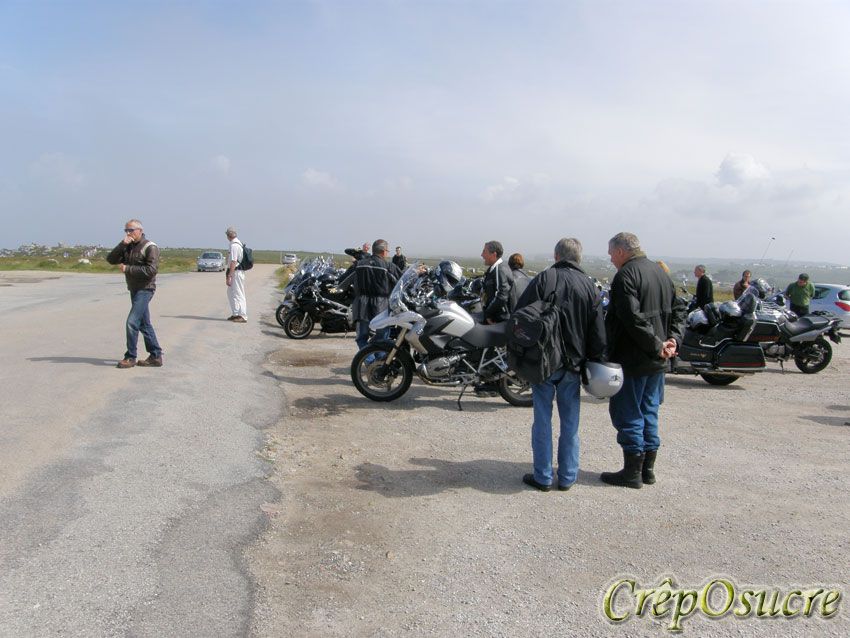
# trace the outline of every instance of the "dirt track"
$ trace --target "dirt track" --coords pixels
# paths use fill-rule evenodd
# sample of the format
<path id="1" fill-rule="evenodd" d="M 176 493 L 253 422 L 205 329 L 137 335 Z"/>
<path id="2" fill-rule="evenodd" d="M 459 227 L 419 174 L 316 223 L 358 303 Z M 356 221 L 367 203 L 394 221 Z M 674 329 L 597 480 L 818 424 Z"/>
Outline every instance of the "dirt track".
<path id="1" fill-rule="evenodd" d="M 271 526 L 248 557 L 259 588 L 253 628 L 258 635 L 340 636 L 457 635 L 494 636 L 665 635 L 669 616 L 656 622 L 645 616 L 614 626 L 602 615 L 603 592 L 620 576 L 630 575 L 647 588 L 672 575 L 679 586 L 697 588 L 718 574 L 743 585 L 786 591 L 802 586 L 833 586 L 848 594 L 850 387 L 849 344 L 836 347 L 832 366 L 817 376 L 805 376 L 792 367 L 783 374 L 775 364 L 768 371 L 724 388 L 712 387 L 695 377 L 669 378 L 663 410 L 657 484 L 637 490 L 609 487 L 599 481 L 599 472 L 619 468 L 621 459 L 605 404 L 583 397 L 581 469 L 577 485 L 568 493 L 537 493 L 520 484 L 522 474 L 530 470 L 530 411 L 511 407 L 500 399 L 465 398 L 463 413 L 456 410 L 455 392 L 426 387 L 416 379 L 408 395 L 393 404 L 375 404 L 357 394 L 347 369 L 355 348 L 352 338 L 316 334 L 304 341 L 280 340 L 280 347 L 265 363 L 286 401 L 285 416 L 272 433 L 265 453 L 276 462 L 272 479 L 283 499 L 265 507 Z M 690 635 L 800 636 L 850 635 L 850 602 L 844 599 L 838 616 L 826 621 L 817 618 L 769 619 L 691 616 L 683 626 Z"/>

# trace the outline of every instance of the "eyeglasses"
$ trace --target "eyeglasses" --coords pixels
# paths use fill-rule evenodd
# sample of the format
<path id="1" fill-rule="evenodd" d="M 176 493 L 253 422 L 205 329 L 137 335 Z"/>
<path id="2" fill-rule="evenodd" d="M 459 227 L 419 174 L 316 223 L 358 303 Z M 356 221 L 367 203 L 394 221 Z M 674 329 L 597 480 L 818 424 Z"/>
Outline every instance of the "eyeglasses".
<path id="1" fill-rule="evenodd" d="M 137 230 L 142 230 L 138 228 L 125 228 L 124 231 L 126 234 L 130 234 L 136 231 Z"/>

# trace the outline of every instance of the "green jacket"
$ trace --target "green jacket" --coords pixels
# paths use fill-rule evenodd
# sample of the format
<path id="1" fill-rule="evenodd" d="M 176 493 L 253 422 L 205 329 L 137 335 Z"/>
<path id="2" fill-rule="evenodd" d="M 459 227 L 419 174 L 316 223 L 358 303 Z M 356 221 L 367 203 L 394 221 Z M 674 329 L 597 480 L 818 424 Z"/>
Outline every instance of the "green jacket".
<path id="1" fill-rule="evenodd" d="M 796 281 L 788 285 L 785 294 L 794 306 L 808 307 L 812 298 L 814 297 L 815 291 L 814 285 L 809 281 L 805 286 L 798 286 Z"/>

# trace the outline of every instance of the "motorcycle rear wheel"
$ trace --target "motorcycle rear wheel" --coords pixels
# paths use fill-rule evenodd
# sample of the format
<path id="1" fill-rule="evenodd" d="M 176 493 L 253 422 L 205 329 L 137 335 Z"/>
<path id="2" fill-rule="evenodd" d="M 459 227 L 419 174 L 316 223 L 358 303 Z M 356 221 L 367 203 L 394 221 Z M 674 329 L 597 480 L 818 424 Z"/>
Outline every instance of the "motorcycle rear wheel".
<path id="1" fill-rule="evenodd" d="M 351 378 L 358 391 L 364 396 L 376 402 L 388 402 L 398 399 L 406 393 L 412 382 L 414 371 L 414 364 L 409 354 L 403 350 L 398 350 L 391 364 L 387 365 L 384 362 L 393 348 L 391 344 L 383 343 L 381 344 L 371 344 L 362 349 L 354 356 L 351 366 Z"/>
<path id="2" fill-rule="evenodd" d="M 795 363 L 799 370 L 806 374 L 814 374 L 820 372 L 828 366 L 832 357 L 832 346 L 822 337 L 818 337 L 815 341 L 803 348 L 800 353 L 796 354 L 794 358 Z"/>
<path id="3" fill-rule="evenodd" d="M 717 374 L 707 373 L 701 373 L 700 376 L 708 383 L 712 385 L 721 386 L 729 385 L 741 377 L 738 375 Z"/>
<path id="4" fill-rule="evenodd" d="M 285 332 L 289 338 L 296 339 L 303 339 L 310 335 L 314 326 L 314 320 L 309 314 L 302 311 L 292 311 L 287 314 L 283 327 Z"/>
<path id="5" fill-rule="evenodd" d="M 503 375 L 498 384 L 498 391 L 501 397 L 510 404 L 517 407 L 532 407 L 533 403 L 532 396 L 531 385 L 514 376 Z"/>
<path id="6" fill-rule="evenodd" d="M 277 308 L 275 313 L 275 317 L 277 321 L 281 327 L 285 327 L 285 321 L 290 309 L 291 308 L 281 303 Z"/>

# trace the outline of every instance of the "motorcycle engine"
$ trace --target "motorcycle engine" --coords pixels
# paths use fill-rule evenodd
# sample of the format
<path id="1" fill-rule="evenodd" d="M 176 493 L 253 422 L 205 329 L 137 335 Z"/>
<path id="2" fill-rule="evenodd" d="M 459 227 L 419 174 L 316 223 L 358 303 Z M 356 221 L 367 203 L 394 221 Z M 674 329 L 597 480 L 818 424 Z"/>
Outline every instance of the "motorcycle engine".
<path id="1" fill-rule="evenodd" d="M 451 356 L 434 358 L 419 364 L 419 371 L 425 378 L 443 378 L 449 376 L 452 372 L 455 365 L 462 357 L 462 355 L 455 355 Z"/>
<path id="2" fill-rule="evenodd" d="M 784 345 L 774 343 L 765 348 L 765 355 L 773 357 L 783 357 L 786 353 L 786 349 Z"/>

